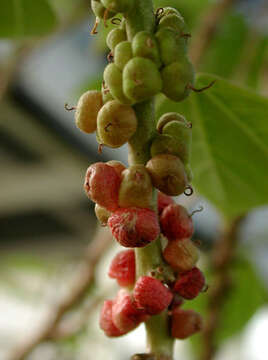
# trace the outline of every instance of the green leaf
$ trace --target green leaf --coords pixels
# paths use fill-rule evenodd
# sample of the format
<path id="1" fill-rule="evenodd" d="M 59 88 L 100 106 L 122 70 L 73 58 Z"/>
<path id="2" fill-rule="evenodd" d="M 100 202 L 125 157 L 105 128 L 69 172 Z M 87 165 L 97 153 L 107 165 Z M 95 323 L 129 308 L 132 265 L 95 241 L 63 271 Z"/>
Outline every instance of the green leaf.
<path id="1" fill-rule="evenodd" d="M 192 167 L 194 175 L 193 183 L 196 189 L 228 217 L 233 217 L 244 213 L 255 207 L 268 203 L 267 169 L 268 159 L 268 123 L 267 119 L 268 109 L 268 99 L 260 96 L 246 89 L 241 88 L 223 79 L 210 75 L 203 75 L 197 77 L 196 85 L 197 89 L 208 84 L 213 80 L 217 80 L 214 86 L 208 90 L 201 93 L 192 93 L 188 99 L 181 103 L 176 103 L 160 97 L 157 108 L 157 115 L 161 116 L 164 112 L 175 111 L 183 113 L 193 124 Z"/>
<path id="2" fill-rule="evenodd" d="M 240 65 L 241 61 L 245 54 L 244 49 L 247 44 L 249 29 L 248 23 L 243 15 L 230 13 L 226 18 L 224 22 L 221 26 L 215 37 L 212 41 L 209 48 L 206 52 L 202 61 L 203 65 L 201 71 L 213 73 L 219 76 L 232 78 L 231 77 Z"/>
<path id="3" fill-rule="evenodd" d="M 0 21 L 0 38 L 14 38 L 32 36 L 41 36 L 53 31 L 57 23 L 56 15 L 49 4 L 47 0 L 5 0 L 1 2 Z"/>
<path id="4" fill-rule="evenodd" d="M 233 265 L 231 275 L 232 283 L 232 287 L 229 293 L 226 294 L 226 299 L 221 311 L 220 320 L 216 333 L 216 344 L 220 345 L 223 342 L 242 331 L 249 321 L 259 308 L 267 303 L 267 292 L 262 283 L 258 278 L 252 265 L 246 259 L 238 259 Z M 207 302 L 208 298 L 207 293 L 201 294 L 194 300 L 185 302 L 184 308 L 189 308 L 201 313 L 206 319 Z M 196 349 L 200 349 L 201 335 L 197 335 L 191 339 Z M 211 274 L 205 274 L 208 279 L 208 283 L 212 286 Z"/>
<path id="5" fill-rule="evenodd" d="M 254 89 L 258 89 L 260 80 L 260 78 L 262 71 L 263 64 L 268 53 L 268 37 L 266 36 L 258 40 L 252 61 L 250 65 L 247 80 L 247 85 L 253 88 Z"/>

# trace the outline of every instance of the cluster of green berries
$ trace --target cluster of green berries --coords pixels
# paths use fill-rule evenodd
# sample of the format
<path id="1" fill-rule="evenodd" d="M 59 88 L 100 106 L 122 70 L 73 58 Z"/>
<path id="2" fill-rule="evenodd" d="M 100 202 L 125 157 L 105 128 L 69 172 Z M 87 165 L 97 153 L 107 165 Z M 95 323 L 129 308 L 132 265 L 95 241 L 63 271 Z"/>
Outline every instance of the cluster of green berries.
<path id="1" fill-rule="evenodd" d="M 124 104 L 132 105 L 144 101 L 161 92 L 166 95 L 169 99 L 176 101 L 182 101 L 188 96 L 193 85 L 194 79 L 194 69 L 187 55 L 187 40 L 188 36 L 185 23 L 182 17 L 178 11 L 172 8 L 164 8 L 156 16 L 154 33 L 143 31 L 138 32 L 131 41 L 128 37 L 126 29 L 126 25 L 123 20 L 120 26 L 114 29 L 108 34 L 107 43 L 114 61 L 107 66 L 104 71 L 104 81 L 103 92 L 105 101 L 115 99 Z"/>
<path id="2" fill-rule="evenodd" d="M 95 213 L 101 224 L 109 227 L 116 241 L 127 249 L 116 255 L 111 264 L 108 275 L 116 280 L 121 288 L 115 299 L 105 301 L 100 315 L 100 326 L 107 336 L 113 337 L 124 335 L 152 317 L 168 309 L 171 326 L 170 331 L 173 338 L 183 339 L 201 330 L 202 322 L 201 316 L 192 310 L 185 310 L 181 308 L 183 301 L 195 298 L 205 287 L 205 280 L 203 274 L 196 266 L 199 256 L 197 248 L 191 240 L 193 229 L 192 218 L 184 207 L 175 203 L 171 197 L 182 194 L 191 182 L 190 153 L 192 134 L 192 125 L 179 113 L 167 113 L 160 117 L 150 141 L 150 149 L 151 157 L 146 164 L 133 165 L 128 168 L 118 161 L 100 162 L 93 164 L 87 169 L 84 185 L 85 192 L 90 199 L 95 202 Z M 172 8 L 163 8 L 155 14 L 154 32 L 140 31 L 131 40 L 125 19 L 107 35 L 107 44 L 111 51 L 109 58 L 114 60 L 105 68 L 102 91 L 89 91 L 82 95 L 76 108 L 75 118 L 78 128 L 87 133 L 96 132 L 98 143 L 114 148 L 120 147 L 131 139 L 136 132 L 139 124 L 134 105 L 147 100 L 161 92 L 173 101 L 183 101 L 193 88 L 194 76 L 193 67 L 187 56 L 187 31 L 185 23 L 179 12 Z M 166 266 L 172 270 L 172 279 L 164 274 L 160 268 L 136 279 L 136 264 L 134 248 L 144 247 L 157 239 L 161 234 L 166 244 L 162 246 L 162 256 Z M 135 0 L 92 0 L 91 5 L 96 17 L 105 21 L 118 13 L 129 14 L 135 6 Z M 158 189 L 158 212 L 154 209 L 153 200 L 154 188 Z"/>

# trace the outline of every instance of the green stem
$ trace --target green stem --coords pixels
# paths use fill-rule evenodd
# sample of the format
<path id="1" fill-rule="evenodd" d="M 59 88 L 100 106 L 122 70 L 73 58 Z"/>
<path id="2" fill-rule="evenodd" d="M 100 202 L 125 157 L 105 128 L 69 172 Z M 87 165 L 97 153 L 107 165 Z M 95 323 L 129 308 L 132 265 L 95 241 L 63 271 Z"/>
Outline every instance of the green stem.
<path id="1" fill-rule="evenodd" d="M 140 164 L 145 164 L 150 158 L 150 145 L 153 137 L 156 131 L 155 122 L 154 99 L 137 104 L 134 107 L 138 120 L 138 127 L 136 132 L 129 142 L 129 165 Z M 173 348 L 174 342 L 169 333 L 168 320 L 167 312 L 164 312 L 159 315 L 153 316 L 146 322 L 147 342 L 148 352 L 154 354 L 154 360 L 160 360 L 164 359 L 172 360 Z M 151 0 L 135 0 L 135 7 L 132 12 L 126 15 L 126 23 L 128 38 L 131 40 L 137 32 L 144 30 L 153 32 L 155 20 L 154 22 L 153 4 Z M 143 248 L 136 248 L 137 278 L 144 275 L 149 275 L 151 271 L 163 266 L 163 262 L 162 255 L 160 237 L 151 244 Z M 157 211 L 157 192 L 154 190 L 153 202 L 155 210 Z"/>

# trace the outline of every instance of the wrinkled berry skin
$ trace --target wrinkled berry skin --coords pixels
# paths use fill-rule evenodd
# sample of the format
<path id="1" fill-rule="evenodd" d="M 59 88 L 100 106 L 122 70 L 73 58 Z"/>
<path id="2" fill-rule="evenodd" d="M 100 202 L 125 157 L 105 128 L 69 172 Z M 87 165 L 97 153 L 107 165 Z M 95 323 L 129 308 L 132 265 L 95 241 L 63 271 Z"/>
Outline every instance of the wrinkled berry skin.
<path id="1" fill-rule="evenodd" d="M 90 166 L 87 170 L 85 178 L 84 187 L 86 193 L 88 197 L 99 205 L 110 211 L 115 211 L 118 207 L 118 195 L 120 184 L 120 178 L 114 168 L 104 163 L 99 162 Z"/>
<path id="2" fill-rule="evenodd" d="M 165 286 L 158 280 L 154 278 L 147 276 L 142 276 L 137 281 L 133 291 L 133 296 L 138 308 L 144 309 L 146 313 L 151 315 L 155 315 L 160 313 L 168 307 L 172 300 L 173 296 L 170 290 Z"/>
<path id="3" fill-rule="evenodd" d="M 185 272 L 191 270 L 196 264 L 198 260 L 199 256 L 198 250 L 194 244 L 190 239 L 179 239 L 177 240 L 173 240 L 168 242 L 168 244 L 164 250 L 163 256 L 166 261 L 174 270 L 180 272 Z"/>
<path id="4" fill-rule="evenodd" d="M 174 204 L 174 200 L 169 196 L 162 193 L 163 192 L 158 192 L 158 211 L 159 215 L 161 215 L 164 209 L 168 206 L 172 204 Z"/>
<path id="5" fill-rule="evenodd" d="M 194 299 L 202 290 L 204 287 L 205 283 L 205 279 L 203 273 L 196 267 L 193 268 L 193 269 L 187 272 L 180 274 L 179 278 L 176 282 L 173 289 L 174 291 L 184 298 L 188 300 Z"/>
<path id="6" fill-rule="evenodd" d="M 118 294 L 114 302 L 112 309 L 112 318 L 113 322 L 118 329 L 123 332 L 128 332 L 134 329 L 142 322 L 148 319 L 148 316 L 145 311 L 137 308 L 130 294 L 125 290 L 121 289 Z"/>
<path id="7" fill-rule="evenodd" d="M 101 310 L 99 324 L 101 329 L 105 332 L 106 336 L 111 337 L 116 337 L 120 336 L 124 334 L 124 332 L 120 331 L 115 325 L 112 319 L 112 310 L 114 302 L 111 300 L 105 300 L 103 306 Z"/>
<path id="8" fill-rule="evenodd" d="M 171 324 L 171 329 L 172 337 L 179 339 L 184 339 L 198 332 L 202 329 L 202 325 L 203 323 L 201 315 L 192 310 L 184 310 L 179 307 L 177 307 L 172 311 Z"/>
<path id="9" fill-rule="evenodd" d="M 192 237 L 194 231 L 193 222 L 186 209 L 182 206 L 178 204 L 171 204 L 164 209 L 161 215 L 160 220 L 161 228 L 164 235 L 169 239 L 179 239 L 188 238 Z"/>
<path id="10" fill-rule="evenodd" d="M 110 265 L 109 271 L 108 274 L 110 278 L 112 278 L 116 279 L 119 285 L 125 287 L 134 285 L 136 274 L 135 276 L 136 271 L 135 266 L 135 254 L 134 250 L 130 249 L 129 250 L 125 250 L 118 253 L 113 259 Z"/>
<path id="11" fill-rule="evenodd" d="M 160 232 L 158 221 L 156 214 L 151 210 L 147 209 L 131 208 L 121 208 L 114 212 L 108 220 L 108 224 L 111 229 L 112 233 L 115 238 L 122 246 L 131 248 L 138 247 L 143 247 L 156 239 Z"/>
<path id="12" fill-rule="evenodd" d="M 169 154 L 159 154 L 150 159 L 147 163 L 146 167 L 149 172 L 151 176 L 153 185 L 159 190 L 167 195 L 174 196 L 179 195 L 183 193 L 187 185 L 188 181 L 183 164 L 179 158 L 173 155 Z"/>

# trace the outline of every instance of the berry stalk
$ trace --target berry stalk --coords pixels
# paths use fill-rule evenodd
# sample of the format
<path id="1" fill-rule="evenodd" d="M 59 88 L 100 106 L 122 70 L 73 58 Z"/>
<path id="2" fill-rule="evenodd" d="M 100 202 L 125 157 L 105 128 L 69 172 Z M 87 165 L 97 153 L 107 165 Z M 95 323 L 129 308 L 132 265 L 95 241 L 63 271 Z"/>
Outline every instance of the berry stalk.
<path id="1" fill-rule="evenodd" d="M 134 107 L 138 120 L 138 124 L 136 132 L 133 137 L 129 140 L 129 165 L 141 164 L 145 165 L 150 158 L 150 147 L 151 141 L 156 132 L 155 127 L 155 119 L 154 98 L 149 100 L 135 105 Z M 174 339 L 172 339 L 169 333 L 167 312 L 165 311 L 158 315 L 152 316 L 145 324 L 147 336 L 147 347 L 148 352 L 154 354 L 155 360 L 166 359 L 172 359 Z M 153 4 L 151 0 L 136 0 L 134 10 L 126 16 L 126 25 L 128 36 L 133 38 L 137 32 L 145 30 L 153 32 L 154 26 L 154 19 Z M 142 276 L 147 275 L 152 271 L 163 265 L 162 252 L 159 236 L 159 238 L 144 248 L 135 248 L 136 262 L 136 275 L 137 279 Z M 157 212 L 157 192 L 154 188 L 152 201 L 154 210 Z"/>

